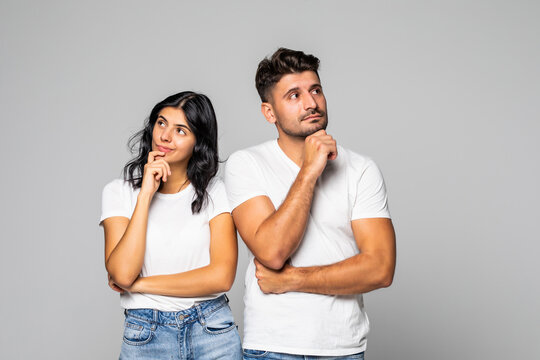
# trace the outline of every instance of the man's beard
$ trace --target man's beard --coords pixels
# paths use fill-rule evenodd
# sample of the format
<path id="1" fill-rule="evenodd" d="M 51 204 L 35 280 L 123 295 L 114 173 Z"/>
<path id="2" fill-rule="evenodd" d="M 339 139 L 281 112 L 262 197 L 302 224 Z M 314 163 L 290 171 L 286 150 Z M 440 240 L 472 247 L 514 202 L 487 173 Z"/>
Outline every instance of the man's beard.
<path id="1" fill-rule="evenodd" d="M 302 130 L 298 129 L 294 129 L 283 127 L 278 117 L 278 124 L 283 132 L 287 135 L 293 137 L 305 138 L 309 136 L 318 131 L 326 129 L 328 123 L 328 119 L 325 112 L 321 110 L 312 110 L 301 116 L 299 122 L 303 121 L 304 118 L 317 114 L 320 115 L 321 119 L 318 123 L 311 128 Z"/>

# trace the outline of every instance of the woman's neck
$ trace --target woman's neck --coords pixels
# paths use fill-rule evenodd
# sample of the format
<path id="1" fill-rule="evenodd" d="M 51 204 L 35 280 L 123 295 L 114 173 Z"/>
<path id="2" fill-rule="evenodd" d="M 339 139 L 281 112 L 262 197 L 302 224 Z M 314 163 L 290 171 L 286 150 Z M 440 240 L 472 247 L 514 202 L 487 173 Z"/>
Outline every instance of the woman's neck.
<path id="1" fill-rule="evenodd" d="M 177 193 L 186 188 L 190 183 L 190 182 L 187 176 L 187 169 L 180 169 L 171 167 L 171 175 L 168 176 L 166 182 L 162 181 L 160 187 L 158 191 L 164 194 L 170 194 Z"/>

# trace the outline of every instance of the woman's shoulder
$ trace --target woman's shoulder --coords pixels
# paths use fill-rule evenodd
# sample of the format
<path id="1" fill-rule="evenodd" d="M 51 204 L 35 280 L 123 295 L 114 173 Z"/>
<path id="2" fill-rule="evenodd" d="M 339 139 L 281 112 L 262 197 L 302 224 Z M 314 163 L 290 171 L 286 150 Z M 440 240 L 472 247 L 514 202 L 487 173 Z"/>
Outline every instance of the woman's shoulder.
<path id="1" fill-rule="evenodd" d="M 103 193 L 113 193 L 119 194 L 117 193 L 128 194 L 132 194 L 135 190 L 131 184 L 130 182 L 120 178 L 118 178 L 111 181 L 104 186 Z"/>
<path id="2" fill-rule="evenodd" d="M 231 211 L 226 191 L 225 186 L 221 177 L 215 176 L 210 182 L 207 188 L 208 196 L 208 213 L 210 219 L 219 214 L 226 212 L 231 212 Z"/>
<path id="3" fill-rule="evenodd" d="M 211 195 L 225 191 L 225 186 L 223 180 L 220 176 L 214 176 L 210 181 L 207 187 L 207 192 Z"/>

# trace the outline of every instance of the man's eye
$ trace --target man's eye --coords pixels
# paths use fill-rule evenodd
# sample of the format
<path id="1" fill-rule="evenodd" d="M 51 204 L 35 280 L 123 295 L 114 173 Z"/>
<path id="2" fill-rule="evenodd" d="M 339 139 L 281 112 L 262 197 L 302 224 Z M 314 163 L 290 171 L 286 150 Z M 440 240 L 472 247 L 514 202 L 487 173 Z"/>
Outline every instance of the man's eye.
<path id="1" fill-rule="evenodd" d="M 296 93 L 294 93 L 290 95 L 291 100 L 292 99 L 294 99 L 298 98 L 298 94 Z"/>
<path id="2" fill-rule="evenodd" d="M 322 91 L 319 89 L 313 89 L 312 93 L 313 92 L 314 94 L 318 94 Z"/>

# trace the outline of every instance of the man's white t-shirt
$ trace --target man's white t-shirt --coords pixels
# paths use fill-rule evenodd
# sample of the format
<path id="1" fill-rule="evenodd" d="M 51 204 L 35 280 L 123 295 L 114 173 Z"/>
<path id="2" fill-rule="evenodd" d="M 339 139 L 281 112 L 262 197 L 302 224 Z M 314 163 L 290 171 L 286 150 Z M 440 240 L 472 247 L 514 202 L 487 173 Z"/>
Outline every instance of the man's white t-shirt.
<path id="1" fill-rule="evenodd" d="M 244 339 L 243 347 L 251 349 L 296 354 L 330 356 L 348 355 L 364 351 L 366 347 L 366 336 L 369 330 L 369 322 L 363 306 L 362 295 L 324 295 L 296 292 L 280 294 L 263 294 L 256 280 L 252 253 L 250 251 L 245 283 Z M 328 163 L 323 173 L 317 181 L 305 234 L 298 248 L 291 258 L 291 264 L 296 267 L 325 265 L 335 263 L 358 254 L 359 250 L 354 238 L 350 220 L 365 218 L 390 218 L 384 181 L 376 164 L 370 159 L 338 146 L 338 158 Z M 269 197 L 276 209 L 282 204 L 300 169 L 281 149 L 275 139 L 235 153 L 226 162 L 225 181 L 231 209 L 254 197 L 264 195 Z"/>
<path id="2" fill-rule="evenodd" d="M 199 213 L 193 214 L 191 210 L 191 204 L 195 197 L 195 189 L 191 184 L 180 192 L 173 194 L 164 194 L 156 192 L 153 198 L 149 209 L 144 262 L 141 272 L 142 277 L 180 273 L 205 266 L 210 263 L 210 234 L 209 221 L 217 215 L 230 212 L 230 208 L 222 180 L 214 179 L 207 189 L 209 195 L 206 204 Z M 135 189 L 127 182 L 117 178 L 105 186 L 102 196 L 102 212 L 100 223 L 108 217 L 121 216 L 130 219 L 134 211 L 140 189 Z M 197 303 L 219 297 L 221 293 L 201 297 L 189 298 L 125 292 L 121 296 L 121 306 L 126 309 L 145 308 L 156 309 L 162 311 L 178 311 L 187 309 Z"/>

